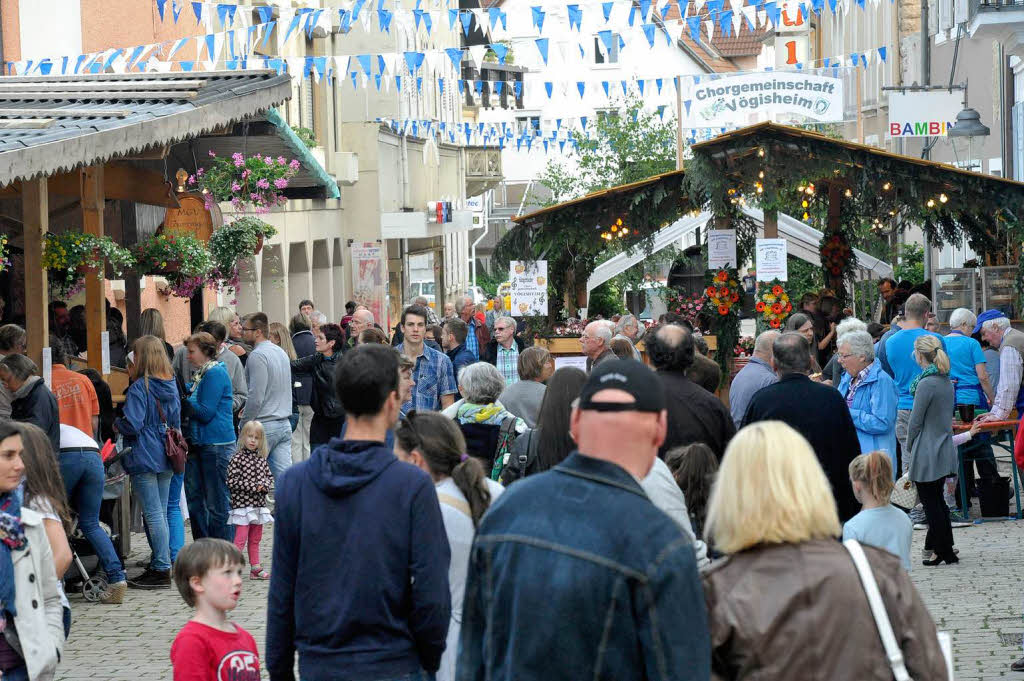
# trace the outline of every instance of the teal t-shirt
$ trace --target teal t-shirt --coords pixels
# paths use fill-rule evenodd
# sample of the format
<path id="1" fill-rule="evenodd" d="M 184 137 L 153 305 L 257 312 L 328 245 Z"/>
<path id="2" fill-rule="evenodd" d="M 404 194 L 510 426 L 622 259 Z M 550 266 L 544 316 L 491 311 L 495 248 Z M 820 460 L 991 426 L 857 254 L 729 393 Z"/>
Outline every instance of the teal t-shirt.
<path id="1" fill-rule="evenodd" d="M 986 364 L 985 356 L 980 344 L 976 339 L 954 332 L 945 337 L 946 350 L 949 357 L 951 366 L 950 375 L 951 380 L 956 380 L 956 400 L 957 404 L 980 405 L 980 383 L 976 371 L 976 364 Z"/>
<path id="2" fill-rule="evenodd" d="M 886 550 L 900 558 L 903 568 L 909 572 L 911 568 L 910 556 L 913 527 L 907 513 L 889 504 L 882 507 L 863 510 L 845 523 L 843 529 L 843 540 L 854 539 L 863 544 Z"/>
<path id="3" fill-rule="evenodd" d="M 904 329 L 891 336 L 886 342 L 886 352 L 887 360 L 892 370 L 899 396 L 897 408 L 901 410 L 910 410 L 913 406 L 913 397 L 910 392 L 910 386 L 914 379 L 923 371 L 914 358 L 914 344 L 917 338 L 924 334 L 929 334 L 938 338 L 945 349 L 945 342 L 941 335 L 922 329 Z"/>

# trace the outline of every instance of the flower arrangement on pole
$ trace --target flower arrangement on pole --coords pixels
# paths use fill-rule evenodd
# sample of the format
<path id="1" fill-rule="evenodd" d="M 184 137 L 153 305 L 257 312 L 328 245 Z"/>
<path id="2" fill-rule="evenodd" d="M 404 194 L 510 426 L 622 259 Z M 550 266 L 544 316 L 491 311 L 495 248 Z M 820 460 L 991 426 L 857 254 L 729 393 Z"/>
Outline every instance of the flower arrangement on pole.
<path id="1" fill-rule="evenodd" d="M 780 329 L 792 311 L 792 303 L 780 280 L 774 279 L 770 283 L 761 286 L 758 292 L 755 307 L 759 329 Z"/>
<path id="2" fill-rule="evenodd" d="M 220 289 L 229 288 L 237 292 L 239 281 L 239 262 L 260 252 L 266 239 L 273 237 L 277 232 L 275 228 L 266 222 L 254 216 L 243 216 L 216 229 L 209 240 L 208 246 L 213 265 L 210 282 Z"/>
<path id="3" fill-rule="evenodd" d="M 722 370 L 723 381 L 728 377 L 733 353 L 739 338 L 739 313 L 742 307 L 739 277 L 736 269 L 708 270 L 702 309 L 703 315 L 710 320 L 711 332 L 717 336 L 716 358 Z"/>
<path id="4" fill-rule="evenodd" d="M 696 328 L 700 326 L 699 321 L 703 306 L 704 294 L 692 294 L 681 292 L 676 292 L 666 297 L 666 305 L 667 311 L 675 314 L 691 323 Z"/>
<path id="5" fill-rule="evenodd" d="M 209 284 L 213 269 L 213 260 L 204 243 L 192 235 L 175 233 L 168 234 L 159 233 L 138 243 L 135 248 L 135 258 L 137 262 L 137 268 L 140 273 L 164 276 L 167 280 L 173 295 L 184 298 L 189 298 Z"/>
<path id="6" fill-rule="evenodd" d="M 275 158 L 258 154 L 247 157 L 238 151 L 229 158 L 219 157 L 211 150 L 208 154 L 212 160 L 208 165 L 197 169 L 195 174 L 188 178 L 188 186 L 197 187 L 204 192 L 208 210 L 216 202 L 228 201 L 238 210 L 252 209 L 256 213 L 268 213 L 273 207 L 283 205 L 287 200 L 282 192 L 287 188 L 290 180 L 298 171 L 301 165 L 297 159 L 289 161 L 282 156 Z"/>
<path id="7" fill-rule="evenodd" d="M 856 266 L 856 259 L 848 238 L 844 231 L 825 233 L 819 246 L 819 251 L 823 269 L 828 287 L 838 290 L 843 288 L 843 281 L 852 279 Z"/>
<path id="8" fill-rule="evenodd" d="M 47 233 L 44 239 L 42 259 L 42 267 L 50 272 L 50 284 L 63 296 L 73 295 L 82 289 L 85 274 L 91 270 L 97 270 L 102 276 L 108 266 L 110 275 L 117 278 L 136 261 L 129 250 L 118 245 L 109 237 L 74 231 L 67 231 L 59 234 Z"/>

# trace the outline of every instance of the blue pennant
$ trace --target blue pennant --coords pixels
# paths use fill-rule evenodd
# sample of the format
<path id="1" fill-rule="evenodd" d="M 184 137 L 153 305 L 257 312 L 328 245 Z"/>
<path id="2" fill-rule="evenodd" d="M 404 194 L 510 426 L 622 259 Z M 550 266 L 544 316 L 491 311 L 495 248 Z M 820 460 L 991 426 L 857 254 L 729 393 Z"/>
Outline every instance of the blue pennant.
<path id="1" fill-rule="evenodd" d="M 660 78 L 655 79 L 655 81 L 658 95 L 659 94 L 660 95 L 662 90 L 663 84 L 663 80 L 664 79 Z"/>
<path id="2" fill-rule="evenodd" d="M 638 86 L 641 96 L 645 95 L 644 94 L 645 88 L 645 80 L 643 79 L 639 79 L 638 82 Z"/>
<path id="3" fill-rule="evenodd" d="M 602 5 L 602 9 L 605 22 L 606 23 L 610 20 L 610 16 L 614 3 L 612 2 L 603 2 Z"/>
<path id="4" fill-rule="evenodd" d="M 577 84 L 577 88 L 581 98 L 582 99 L 584 95 L 585 89 L 585 82 L 583 81 L 578 81 Z"/>
<path id="5" fill-rule="evenodd" d="M 372 68 L 371 55 L 367 54 L 362 55 L 356 55 L 356 59 L 363 71 L 366 76 L 370 76 L 372 72 Z"/>
<path id="6" fill-rule="evenodd" d="M 492 7 L 488 8 L 488 12 L 491 29 L 493 30 L 497 21 L 500 20 L 502 25 L 502 30 L 507 30 L 507 14 L 498 7 Z"/>
<path id="7" fill-rule="evenodd" d="M 379 73 L 374 75 L 374 77 L 376 88 L 378 92 L 381 90 L 382 80 L 382 74 Z"/>
<path id="8" fill-rule="evenodd" d="M 513 85 L 513 89 L 515 94 L 515 98 L 518 99 L 522 97 L 523 86 L 523 82 L 520 80 L 516 80 Z"/>
<path id="9" fill-rule="evenodd" d="M 438 78 L 438 84 L 439 94 L 442 95 L 444 94 L 444 79 L 442 78 Z"/>
<path id="10" fill-rule="evenodd" d="M 568 21 L 570 30 L 573 28 L 574 24 L 577 31 L 581 30 L 582 16 L 582 11 L 578 5 L 574 4 L 570 4 L 566 6 L 568 14 Z"/>
<path id="11" fill-rule="evenodd" d="M 167 0 L 156 0 L 157 7 L 159 15 L 161 22 L 164 21 L 165 7 Z"/>
<path id="12" fill-rule="evenodd" d="M 553 87 L 553 83 L 548 81 L 544 83 L 544 88 L 548 99 L 551 99 L 552 95 Z"/>
<path id="13" fill-rule="evenodd" d="M 887 47 L 878 47 L 877 51 L 882 62 L 885 63 L 887 59 Z"/>
<path id="14" fill-rule="evenodd" d="M 606 54 L 610 55 L 613 51 L 614 45 L 613 41 L 615 36 L 611 30 L 602 30 L 598 32 L 598 36 L 605 48 Z"/>
<path id="15" fill-rule="evenodd" d="M 182 61 L 179 63 L 182 71 L 189 72 L 193 71 L 194 61 Z"/>
<path id="16" fill-rule="evenodd" d="M 417 9 L 413 10 L 415 29 L 418 30 L 422 19 L 423 14 L 423 10 Z"/>
<path id="17" fill-rule="evenodd" d="M 458 71 L 464 54 L 461 49 L 449 47 L 450 48 L 445 48 L 445 52 L 453 64 L 456 70 Z"/>
<path id="18" fill-rule="evenodd" d="M 454 30 L 454 25 L 459 16 L 459 11 L 456 9 L 448 9 L 449 27 L 450 30 Z"/>
<path id="19" fill-rule="evenodd" d="M 236 9 L 236 5 L 230 4 L 218 4 L 217 7 L 218 18 L 223 28 L 229 25 L 233 25 Z"/>
<path id="20" fill-rule="evenodd" d="M 508 46 L 501 43 L 492 43 L 488 46 L 495 54 L 500 64 L 504 64 L 510 49 Z"/>
<path id="21" fill-rule="evenodd" d="M 463 26 L 463 31 L 466 37 L 468 37 L 473 20 L 473 16 L 471 12 L 467 11 L 460 11 L 459 16 L 461 22 Z"/>
<path id="22" fill-rule="evenodd" d="M 654 39 L 655 25 L 652 23 L 644 23 L 642 27 L 643 32 L 648 41 L 651 48 L 653 48 L 654 43 Z"/>
<path id="23" fill-rule="evenodd" d="M 197 23 L 200 23 L 202 18 L 203 2 L 198 2 L 192 1 L 191 5 L 196 18 Z"/>
<path id="24" fill-rule="evenodd" d="M 545 65 L 548 65 L 549 38 L 535 38 L 535 43 Z"/>
<path id="25" fill-rule="evenodd" d="M 691 39 L 698 44 L 700 43 L 700 16 L 688 16 L 686 20 L 690 33 Z"/>
<path id="26" fill-rule="evenodd" d="M 586 131 L 587 127 L 588 119 L 588 117 L 584 116 L 579 118 L 581 119 L 580 120 L 583 131 Z"/>
<path id="27" fill-rule="evenodd" d="M 426 55 L 422 52 L 405 52 L 404 57 L 411 76 L 415 74 L 421 66 Z"/>
<path id="28" fill-rule="evenodd" d="M 651 4 L 651 0 L 639 0 L 640 11 L 640 15 L 641 21 L 646 22 L 650 10 Z"/>
<path id="29" fill-rule="evenodd" d="M 287 42 L 291 35 L 298 26 L 301 20 L 301 16 L 297 13 L 292 19 L 286 31 L 284 42 Z"/>
<path id="30" fill-rule="evenodd" d="M 390 34 L 390 25 L 393 13 L 385 9 L 378 9 L 378 20 L 381 31 Z"/>
<path id="31" fill-rule="evenodd" d="M 258 15 L 259 19 L 259 23 L 268 23 L 272 19 L 273 13 L 273 8 L 269 6 L 258 6 L 254 8 Z"/>
<path id="32" fill-rule="evenodd" d="M 431 35 L 432 27 L 432 17 L 428 12 L 424 12 L 423 17 L 424 24 L 426 31 L 429 37 Z"/>
<path id="33" fill-rule="evenodd" d="M 683 103 L 686 111 L 686 115 L 689 116 L 690 115 L 690 111 L 691 105 L 692 100 L 684 100 L 684 102 Z"/>
<path id="34" fill-rule="evenodd" d="M 541 6 L 531 6 L 532 23 L 537 29 L 538 33 L 542 33 L 544 21 L 546 15 Z"/>
<path id="35" fill-rule="evenodd" d="M 183 4 L 179 4 L 177 0 L 172 0 L 172 16 L 175 23 L 177 23 L 182 10 L 184 6 Z"/>
<path id="36" fill-rule="evenodd" d="M 503 95 L 504 85 L 504 81 L 494 81 L 494 92 L 499 96 Z"/>
<path id="37" fill-rule="evenodd" d="M 421 93 L 422 89 L 422 85 L 423 79 L 422 77 L 417 77 L 416 80 L 417 93 Z"/>
<path id="38" fill-rule="evenodd" d="M 720 30 L 723 35 L 728 36 L 732 35 L 732 21 L 733 13 L 731 9 L 722 11 L 720 15 Z"/>
<path id="39" fill-rule="evenodd" d="M 466 84 L 465 80 L 460 79 L 457 82 L 458 91 L 461 96 L 465 94 L 465 88 Z"/>
<path id="40" fill-rule="evenodd" d="M 474 90 L 478 97 L 482 96 L 483 85 L 483 81 L 479 80 L 474 80 Z"/>
<path id="41" fill-rule="evenodd" d="M 621 89 L 624 97 L 625 95 L 626 97 L 628 90 L 628 84 L 626 80 L 621 80 L 620 83 Z"/>
<path id="42" fill-rule="evenodd" d="M 273 30 L 277 23 L 276 21 L 271 21 L 266 27 L 264 31 L 264 35 L 263 39 L 261 43 L 261 49 L 265 48 Z"/>
<path id="43" fill-rule="evenodd" d="M 396 75 L 394 78 L 396 84 L 396 88 L 400 91 L 401 91 L 402 84 L 401 77 Z"/>
<path id="44" fill-rule="evenodd" d="M 609 82 L 607 81 L 602 81 L 602 87 L 605 93 L 606 97 L 610 97 L 609 88 Z"/>

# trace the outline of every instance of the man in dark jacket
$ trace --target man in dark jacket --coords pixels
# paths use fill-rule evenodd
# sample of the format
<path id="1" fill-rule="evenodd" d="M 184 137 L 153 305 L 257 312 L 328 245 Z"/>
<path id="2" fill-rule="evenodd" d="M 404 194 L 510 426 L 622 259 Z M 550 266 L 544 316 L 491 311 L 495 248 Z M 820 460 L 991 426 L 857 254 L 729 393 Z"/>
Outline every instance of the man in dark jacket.
<path id="1" fill-rule="evenodd" d="M 517 367 L 518 357 L 525 347 L 524 340 L 520 337 L 515 335 L 515 320 L 508 316 L 498 316 L 494 322 L 494 331 L 491 339 L 486 345 L 480 356 L 481 360 L 497 367 L 509 385 L 519 380 Z M 499 349 L 508 357 L 502 367 L 499 362 Z M 514 381 L 509 379 L 515 377 Z"/>
<path id="2" fill-rule="evenodd" d="M 390 347 L 370 343 L 345 354 L 335 372 L 335 389 L 347 414 L 345 437 L 315 450 L 309 460 L 286 469 L 277 479 L 272 578 L 267 613 L 266 661 L 271 681 L 294 681 L 294 655 L 298 652 L 300 677 L 307 679 L 343 678 L 354 681 L 398 678 L 437 671 L 445 645 L 451 607 L 448 579 L 450 552 L 434 485 L 429 476 L 413 465 L 399 462 L 385 443 L 387 431 L 395 427 L 401 408 L 399 354 Z"/>
<path id="3" fill-rule="evenodd" d="M 694 343 L 692 334 L 685 328 L 672 324 L 653 329 L 644 336 L 649 360 L 656 370 L 664 386 L 668 415 L 668 430 L 664 443 L 659 450 L 659 456 L 663 458 L 668 450 L 674 447 L 699 442 L 706 444 L 720 458 L 735 432 L 735 427 L 728 411 L 720 400 L 687 377 L 687 372 L 694 361 Z"/>
<path id="4" fill-rule="evenodd" d="M 465 346 L 465 341 L 468 334 L 468 326 L 460 319 L 454 318 L 447 320 L 442 328 L 442 347 L 452 363 L 456 381 L 461 370 L 477 361 L 470 351 Z M 461 395 L 457 393 L 455 399 L 461 399 Z"/>
<path id="5" fill-rule="evenodd" d="M 766 420 L 779 420 L 791 426 L 808 440 L 831 484 L 840 519 L 843 523 L 861 510 L 855 498 L 849 480 L 848 466 L 853 459 L 861 453 L 857 433 L 845 401 L 836 389 L 813 381 L 808 376 L 810 369 L 810 356 L 806 339 L 796 332 L 787 332 L 778 337 L 773 344 L 774 365 L 780 381 L 758 391 L 751 400 L 743 421 L 745 425 Z"/>
<path id="6" fill-rule="evenodd" d="M 308 373 L 294 375 L 293 385 L 297 381 L 300 385 L 294 387 L 294 398 L 297 405 L 299 419 L 291 437 L 291 451 L 293 463 L 308 459 L 310 454 L 310 432 L 313 415 L 312 403 L 313 377 Z M 310 319 L 305 313 L 299 313 L 292 317 L 289 324 L 289 330 L 292 335 L 292 341 L 297 358 L 301 359 L 315 355 L 315 338 L 310 328 Z"/>
<path id="7" fill-rule="evenodd" d="M 542 681 L 558 679 L 613 679 L 617 681 L 705 681 L 709 678 L 711 655 L 707 615 L 692 542 L 668 516 L 656 508 L 639 483 L 649 473 L 666 430 L 665 397 L 653 372 L 636 360 L 613 360 L 598 365 L 584 386 L 570 422 L 570 432 L 579 449 L 553 469 L 515 482 L 496 500 L 482 520 L 471 550 L 466 586 L 456 681 L 487 679 Z"/>

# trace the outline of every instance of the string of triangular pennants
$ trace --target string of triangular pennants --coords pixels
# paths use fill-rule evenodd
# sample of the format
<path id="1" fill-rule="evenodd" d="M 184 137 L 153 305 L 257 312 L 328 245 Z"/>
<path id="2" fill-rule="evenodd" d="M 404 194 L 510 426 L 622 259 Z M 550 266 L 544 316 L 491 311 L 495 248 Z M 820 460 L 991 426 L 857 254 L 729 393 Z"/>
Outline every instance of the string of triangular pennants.
<path id="1" fill-rule="evenodd" d="M 601 0 L 597 2 L 565 2 L 554 0 L 531 5 L 530 20 L 539 35 L 543 35 L 545 23 L 550 27 L 553 21 L 564 22 L 570 31 L 582 31 L 585 12 L 597 12 L 605 24 L 611 23 L 613 15 L 628 14 L 628 26 L 633 27 L 638 20 L 646 32 L 653 31 L 655 24 L 666 20 L 674 8 L 682 7 L 681 17 L 689 28 L 693 39 L 699 41 L 700 24 L 712 24 L 709 35 L 716 24 L 727 37 L 746 23 L 752 32 L 757 27 L 779 27 L 798 16 L 820 15 L 827 6 L 832 13 L 848 14 L 854 6 L 864 11 L 869 1 L 873 8 L 883 0 L 751 0 L 749 5 L 746 0 L 694 0 L 691 7 L 689 0 Z M 451 30 L 458 22 L 468 36 L 475 20 L 477 26 L 508 31 L 508 14 L 500 7 L 462 9 L 450 7 L 449 0 L 440 9 L 438 0 L 433 0 L 434 9 L 423 9 L 423 0 L 417 0 L 414 9 L 392 5 L 393 1 L 375 0 L 379 29 L 388 33 L 393 17 L 402 17 L 410 24 L 429 33 L 446 16 Z M 226 26 L 248 12 L 256 12 L 270 17 L 274 7 L 181 0 L 155 0 L 161 20 L 171 19 L 177 24 L 185 6 L 189 6 L 197 23 L 215 18 Z M 278 8 L 283 25 L 296 26 L 311 15 L 316 22 L 327 13 L 337 11 L 341 31 L 346 32 L 361 17 L 365 24 L 374 11 L 362 12 L 364 7 L 372 6 L 374 0 L 353 0 L 336 9 L 298 8 Z"/>

